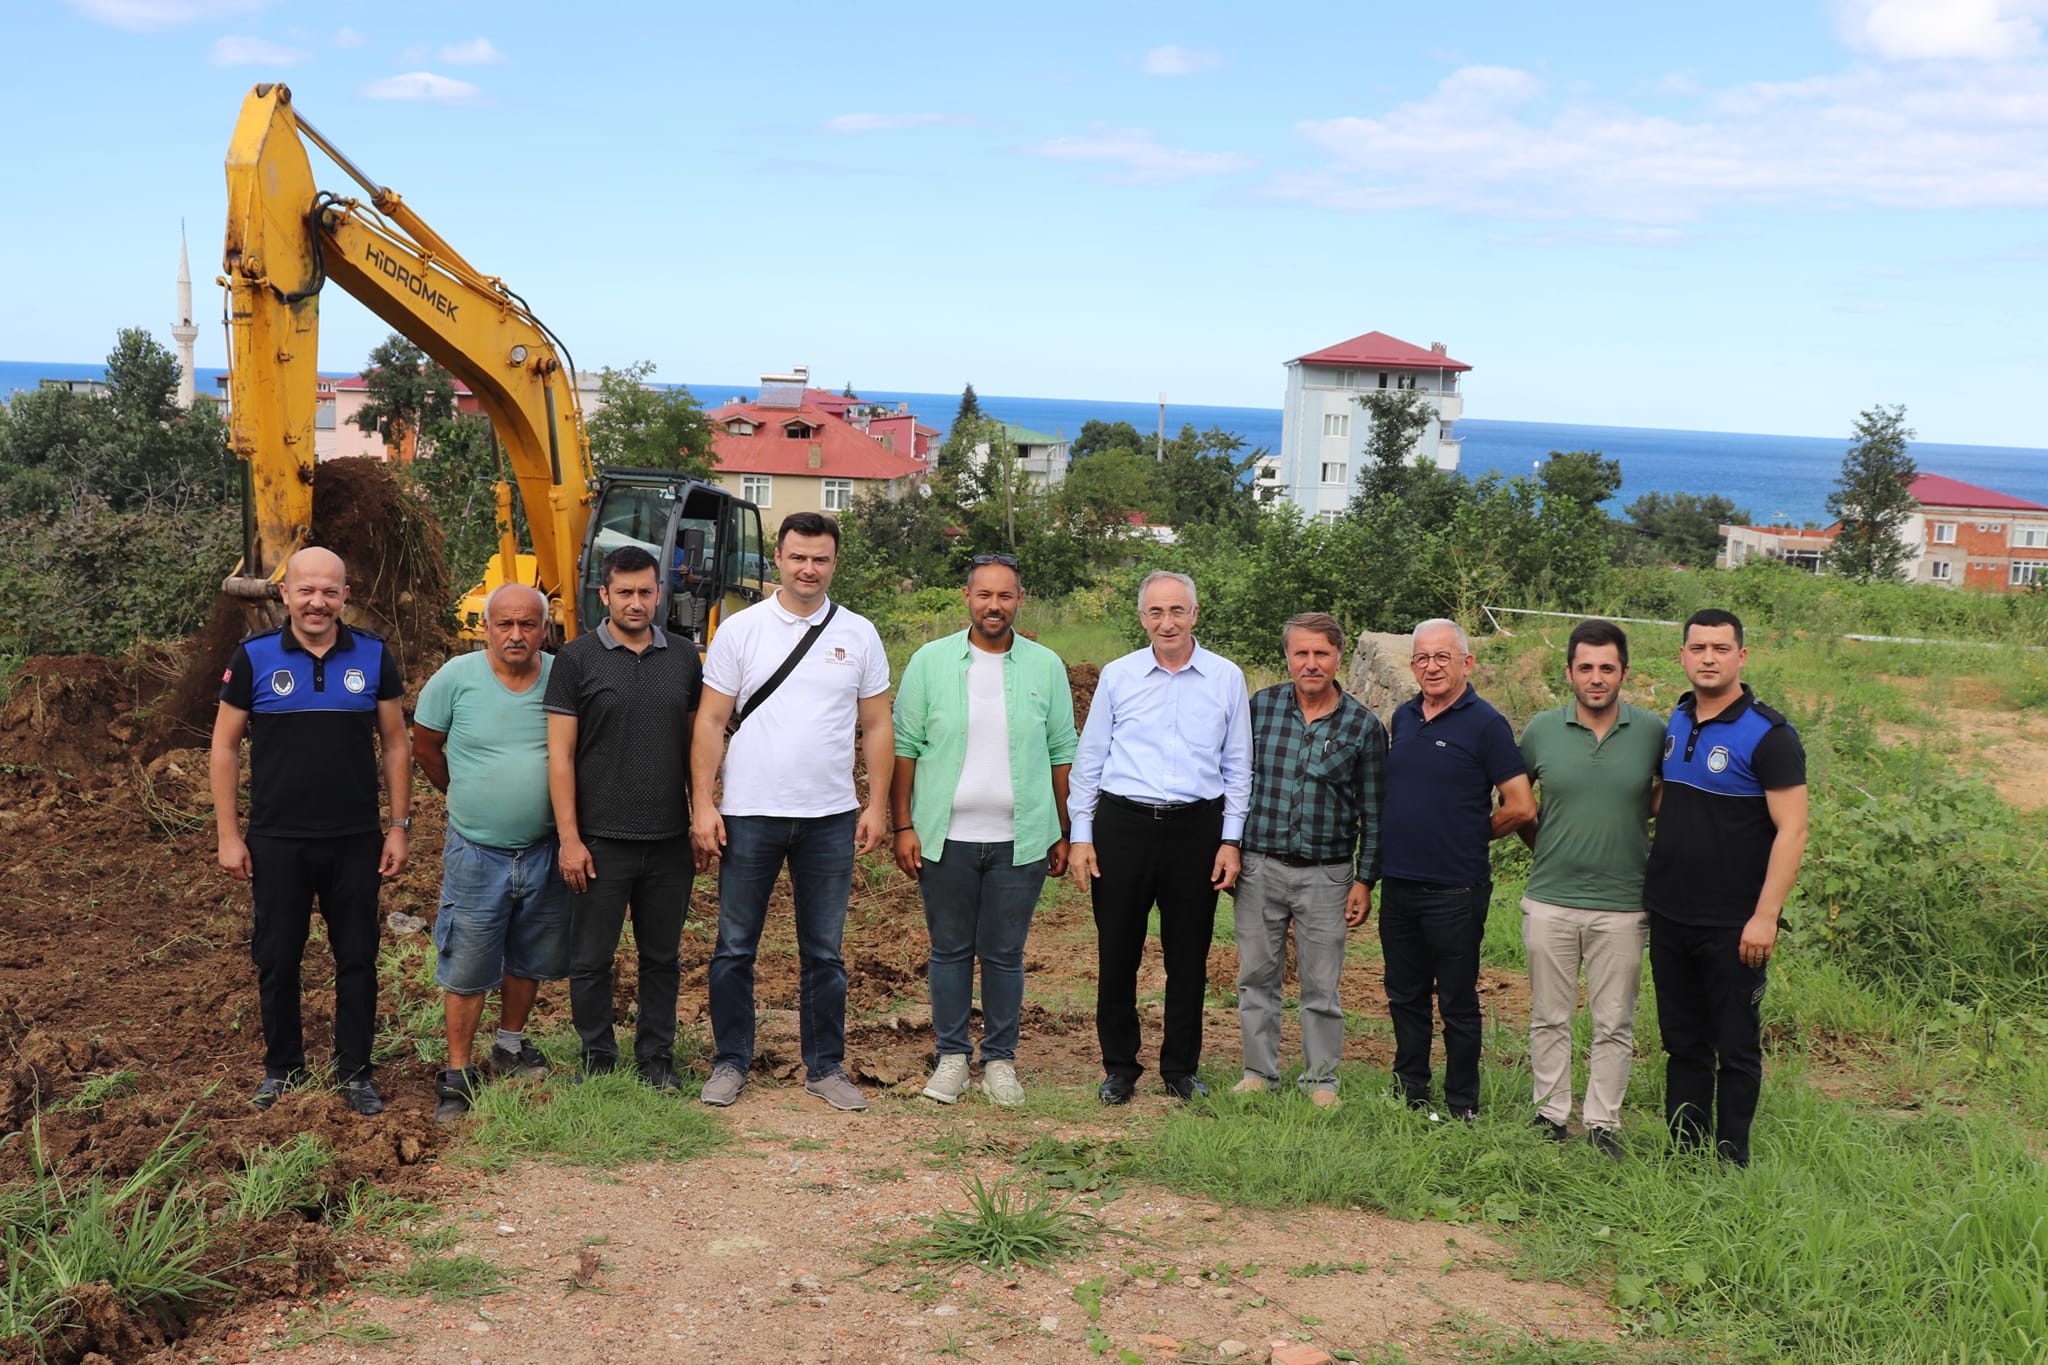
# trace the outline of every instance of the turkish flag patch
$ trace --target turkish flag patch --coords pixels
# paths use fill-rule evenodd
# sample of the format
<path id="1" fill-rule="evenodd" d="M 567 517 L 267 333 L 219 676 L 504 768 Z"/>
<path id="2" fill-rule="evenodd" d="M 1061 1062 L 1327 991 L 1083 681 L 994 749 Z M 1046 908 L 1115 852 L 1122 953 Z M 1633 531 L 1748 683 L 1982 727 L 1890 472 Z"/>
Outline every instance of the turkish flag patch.
<path id="1" fill-rule="evenodd" d="M 232 677 L 232 666 L 226 669 L 225 668 L 220 681 L 224 684 L 230 681 Z"/>

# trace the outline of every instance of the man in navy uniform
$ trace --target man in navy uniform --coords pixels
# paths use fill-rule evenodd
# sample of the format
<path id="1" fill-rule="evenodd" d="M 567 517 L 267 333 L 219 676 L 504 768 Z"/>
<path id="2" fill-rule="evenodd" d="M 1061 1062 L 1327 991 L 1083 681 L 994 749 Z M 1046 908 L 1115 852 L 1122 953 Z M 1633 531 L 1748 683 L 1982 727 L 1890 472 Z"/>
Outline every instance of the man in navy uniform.
<path id="1" fill-rule="evenodd" d="M 1760 703 L 1740 676 L 1747 657 L 1741 621 L 1731 612 L 1710 608 L 1693 613 L 1685 625 L 1679 660 L 1693 689 L 1682 697 L 1665 733 L 1662 768 L 1663 797 L 1646 874 L 1644 901 L 1649 913 L 1649 954 L 1667 1063 L 1665 1108 L 1674 1143 L 1682 1150 L 1704 1148 L 1710 1127 L 1719 1157 L 1747 1167 L 1762 1070 L 1760 1005 L 1785 901 L 1795 882 L 1807 839 L 1808 807 L 1804 753 L 1799 736 L 1783 715 Z"/>
<path id="2" fill-rule="evenodd" d="M 219 864 L 235 878 L 253 881 L 252 955 L 257 967 L 266 1074 L 251 1103 L 265 1110 L 304 1077 L 305 1058 L 301 1013 L 301 964 L 315 900 L 326 922 L 335 971 L 335 1069 L 343 1096 L 353 1112 L 370 1117 L 384 1108 L 369 1078 L 376 999 L 379 882 L 400 872 L 408 854 L 411 757 L 401 702 L 404 687 L 396 662 L 383 640 L 340 620 L 349 593 L 343 561 L 328 549 L 306 548 L 289 558 L 282 586 L 288 624 L 253 635 L 238 647 L 223 677 L 210 754 L 210 785 L 216 813 Z M 238 820 L 239 747 L 246 734 L 251 748 L 251 815 L 246 838 Z M 391 816 L 380 834 L 377 791 L 380 765 Z"/>

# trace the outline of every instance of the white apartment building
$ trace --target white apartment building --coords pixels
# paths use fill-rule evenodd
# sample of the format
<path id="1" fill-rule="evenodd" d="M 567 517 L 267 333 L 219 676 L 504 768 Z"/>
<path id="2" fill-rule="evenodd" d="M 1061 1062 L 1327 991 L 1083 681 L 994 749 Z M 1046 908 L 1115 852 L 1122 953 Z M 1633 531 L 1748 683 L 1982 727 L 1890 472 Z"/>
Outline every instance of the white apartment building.
<path id="1" fill-rule="evenodd" d="M 1419 436 L 1410 459 L 1419 454 L 1445 470 L 1458 468 L 1461 444 L 1454 427 L 1463 410 L 1458 377 L 1472 366 L 1449 357 L 1442 342 L 1426 349 L 1376 331 L 1288 361 L 1281 446 L 1278 454 L 1261 461 L 1254 472 L 1254 488 L 1262 503 L 1285 497 L 1313 515 L 1332 521 L 1351 498 L 1371 428 L 1371 415 L 1356 399 L 1377 390 L 1413 390 L 1432 411 L 1431 420 Z"/>

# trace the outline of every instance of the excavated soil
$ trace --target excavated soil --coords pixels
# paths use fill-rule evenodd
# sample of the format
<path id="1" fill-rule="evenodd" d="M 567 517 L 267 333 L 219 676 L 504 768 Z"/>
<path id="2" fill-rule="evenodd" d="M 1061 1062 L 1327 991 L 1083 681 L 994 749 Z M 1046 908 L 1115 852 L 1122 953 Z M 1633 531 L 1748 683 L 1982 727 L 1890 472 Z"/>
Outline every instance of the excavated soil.
<path id="1" fill-rule="evenodd" d="M 169 651 L 118 659 L 32 659 L 21 667 L 0 718 L 0 1002 L 0 1185 L 26 1176 L 37 1158 L 68 1179 L 134 1173 L 176 1128 L 202 1135 L 195 1178 L 207 1182 L 240 1168 L 253 1150 L 309 1133 L 333 1147 L 332 1191 L 364 1178 L 385 1189 L 448 1200 L 473 1197 L 475 1178 L 437 1161 L 449 1139 L 433 1122 L 432 1065 L 413 1059 L 384 1065 L 378 1080 L 390 1107 L 377 1119 L 354 1118 L 330 1092 L 294 1092 L 264 1114 L 245 1103 L 262 1071 L 246 889 L 216 868 L 204 749 L 176 746 L 144 762 L 137 751 L 183 661 Z M 73 1328 L 41 1346 L 51 1361 L 200 1359 L 290 1304 L 343 1282 L 345 1265 L 389 1259 L 375 1249 L 352 1245 L 303 1211 L 237 1227 L 213 1266 L 228 1288 L 188 1320 L 136 1319 L 96 1290 L 83 1295 Z M 877 858 L 862 860 L 847 924 L 849 1069 L 872 1089 L 912 1104 L 933 1056 L 924 984 L 926 938 L 915 887 Z M 1042 907 L 1026 959 L 1032 994 L 1023 1022 L 1031 1084 L 1089 1093 L 1100 1074 L 1092 1019 L 1094 936 L 1084 897 L 1056 893 Z M 803 1107 L 796 1017 L 798 968 L 786 887 L 779 890 L 757 969 L 762 1018 L 757 1086 Z M 438 905 L 441 799 L 421 782 L 413 792 L 417 831 L 408 868 L 385 888 L 381 907 L 430 921 Z M 705 985 L 715 912 L 715 879 L 700 878 L 685 939 L 681 1013 L 689 1046 L 708 1040 Z M 332 1028 L 332 964 L 317 928 L 306 957 L 304 1014 L 310 1054 L 321 1060 Z M 1346 967 L 1346 1002 L 1366 1020 L 1385 1017 L 1377 968 L 1362 960 Z M 379 1031 L 395 1030 L 402 1011 L 421 1002 L 422 986 L 386 977 L 380 998 Z M 1507 1019 L 1527 1018 L 1521 983 L 1488 971 L 1484 998 Z M 567 1026 L 566 992 L 547 987 L 531 1027 L 541 1035 Z M 1208 1017 L 1212 1055 L 1235 1056 L 1235 1011 L 1217 1006 Z M 1347 1060 L 1383 1067 L 1389 1058 L 1383 1030 L 1347 1042 Z M 1153 1037 L 1163 975 L 1154 956 L 1139 981 Z M 1209 963 L 1213 988 L 1231 990 L 1236 952 L 1219 943 Z M 128 1072 L 132 1087 L 95 1104 L 81 1098 L 88 1082 Z M 616 988 L 620 1018 L 630 1018 L 636 982 L 628 953 Z M 1078 711 L 1084 714 L 1096 670 L 1071 670 Z M 22 1358 L 25 1343 L 0 1341 L 0 1359 Z M 40 1159 L 22 1132 L 36 1120 Z"/>

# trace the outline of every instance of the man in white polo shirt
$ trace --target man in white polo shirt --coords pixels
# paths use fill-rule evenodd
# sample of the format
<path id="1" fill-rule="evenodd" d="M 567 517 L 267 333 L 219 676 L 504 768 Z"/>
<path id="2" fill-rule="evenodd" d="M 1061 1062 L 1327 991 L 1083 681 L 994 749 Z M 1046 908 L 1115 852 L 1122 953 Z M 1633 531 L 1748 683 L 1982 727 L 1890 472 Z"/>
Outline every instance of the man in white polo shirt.
<path id="1" fill-rule="evenodd" d="M 808 1092 L 843 1110 L 865 1109 L 866 1098 L 844 1071 L 846 970 L 840 949 L 856 854 L 879 850 L 887 838 L 893 747 L 887 658 L 871 622 L 830 602 L 826 594 L 836 567 L 840 531 L 833 517 L 795 512 L 779 527 L 775 555 L 781 586 L 775 594 L 723 621 L 708 652 L 691 761 L 694 791 L 708 795 L 723 772 L 721 800 L 695 802 L 691 837 L 700 858 L 719 857 L 719 926 L 707 986 L 717 1056 L 701 1097 L 707 1105 L 730 1106 L 746 1085 L 755 1045 L 755 959 L 773 885 L 786 861 L 792 887 L 800 963 L 800 1039 Z M 857 725 L 869 778 L 869 801 L 860 806 L 852 772 Z M 740 722 L 727 747 L 726 728 L 736 714 Z"/>

